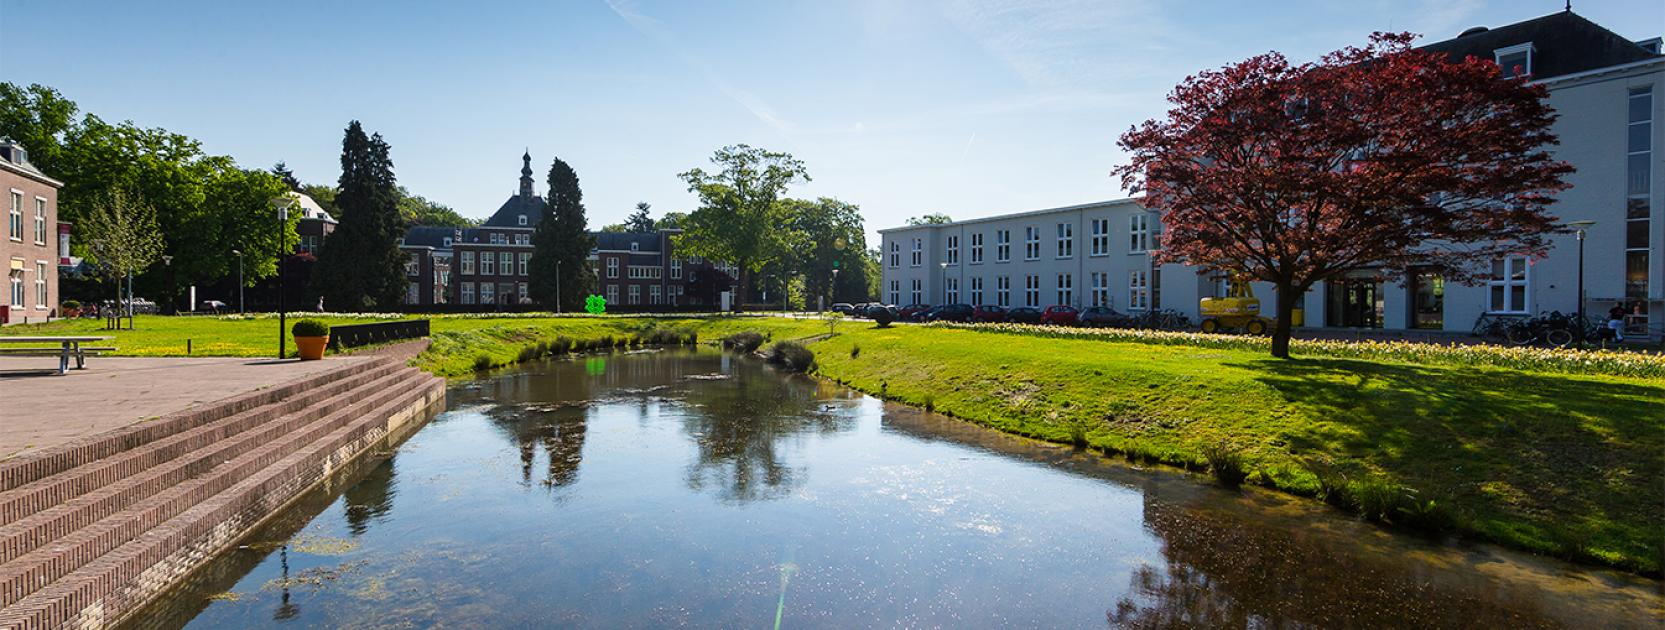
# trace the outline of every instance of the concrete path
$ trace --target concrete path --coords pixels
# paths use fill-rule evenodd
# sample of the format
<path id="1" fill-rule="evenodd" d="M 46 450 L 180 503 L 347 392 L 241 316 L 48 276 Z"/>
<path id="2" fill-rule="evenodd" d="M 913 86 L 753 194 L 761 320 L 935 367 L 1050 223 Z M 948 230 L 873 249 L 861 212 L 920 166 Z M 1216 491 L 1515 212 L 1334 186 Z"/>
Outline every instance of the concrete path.
<path id="1" fill-rule="evenodd" d="M 89 357 L 86 370 L 73 370 L 63 376 L 21 372 L 56 366 L 56 359 L 0 358 L 0 460 L 150 419 L 169 413 L 290 381 L 348 364 L 375 360 L 369 356 L 347 356 L 311 361 L 240 358 L 145 358 Z"/>

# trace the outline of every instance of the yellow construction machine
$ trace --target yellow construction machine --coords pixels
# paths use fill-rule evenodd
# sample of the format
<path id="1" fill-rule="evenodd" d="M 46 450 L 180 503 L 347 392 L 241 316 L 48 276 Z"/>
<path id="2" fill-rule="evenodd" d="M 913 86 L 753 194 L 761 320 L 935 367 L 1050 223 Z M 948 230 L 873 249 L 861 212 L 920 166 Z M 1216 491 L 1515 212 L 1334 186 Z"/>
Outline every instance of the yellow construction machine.
<path id="1" fill-rule="evenodd" d="M 1260 315 L 1260 300 L 1254 296 L 1249 280 L 1239 276 L 1232 276 L 1229 280 L 1229 286 L 1226 297 L 1201 298 L 1200 303 L 1201 331 L 1205 333 L 1230 332 L 1242 331 L 1252 335 L 1265 334 L 1273 321 Z"/>

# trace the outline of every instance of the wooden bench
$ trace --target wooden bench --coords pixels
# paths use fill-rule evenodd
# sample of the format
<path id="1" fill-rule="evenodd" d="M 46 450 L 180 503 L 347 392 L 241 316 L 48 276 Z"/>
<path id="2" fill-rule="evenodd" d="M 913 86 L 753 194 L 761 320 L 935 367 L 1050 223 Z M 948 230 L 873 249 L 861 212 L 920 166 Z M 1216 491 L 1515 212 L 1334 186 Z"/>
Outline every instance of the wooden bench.
<path id="1" fill-rule="evenodd" d="M 103 347 L 85 346 L 81 344 L 111 339 L 111 337 L 95 336 L 10 336 L 0 335 L 0 344 L 14 343 L 19 344 L 58 344 L 54 346 L 8 347 L 0 347 L 0 356 L 56 356 L 60 358 L 58 373 L 62 375 L 68 373 L 71 357 L 75 359 L 75 369 L 85 369 L 85 358 L 87 354 L 98 355 L 115 351 L 116 347 Z"/>

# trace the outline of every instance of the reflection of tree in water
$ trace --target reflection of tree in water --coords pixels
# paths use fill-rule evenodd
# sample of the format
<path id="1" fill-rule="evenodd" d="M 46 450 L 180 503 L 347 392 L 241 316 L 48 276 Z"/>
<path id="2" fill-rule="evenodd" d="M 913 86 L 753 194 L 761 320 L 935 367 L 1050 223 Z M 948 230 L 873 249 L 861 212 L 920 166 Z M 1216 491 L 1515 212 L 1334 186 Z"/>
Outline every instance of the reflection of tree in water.
<path id="1" fill-rule="evenodd" d="M 343 496 L 345 507 L 345 516 L 349 530 L 355 536 L 363 535 L 368 529 L 371 522 L 381 522 L 392 508 L 392 500 L 396 493 L 394 458 L 390 457 L 373 468 L 367 476 L 346 490 Z"/>
<path id="2" fill-rule="evenodd" d="M 543 447 L 547 460 L 547 467 L 542 476 L 542 483 L 551 486 L 566 486 L 576 481 L 587 430 L 587 411 L 583 402 L 568 406 L 497 407 L 486 412 L 493 424 L 515 444 L 519 451 L 523 484 L 532 482 L 538 446 Z"/>
<path id="3" fill-rule="evenodd" d="M 1535 602 L 1479 584 L 1462 583 L 1423 560 L 1407 558 L 1401 563 L 1363 557 L 1349 549 L 1334 549 L 1282 528 L 1245 523 L 1243 516 L 1188 509 L 1147 498 L 1144 521 L 1162 540 L 1166 569 L 1145 565 L 1132 576 L 1132 595 L 1119 601 L 1107 614 L 1110 626 L 1120 628 L 1169 628 L 1448 627 L 1537 628 L 1561 625 L 1545 617 Z"/>
<path id="4" fill-rule="evenodd" d="M 830 433 L 848 429 L 854 421 L 844 411 L 819 408 L 824 400 L 815 381 L 799 377 L 783 377 L 754 360 L 734 360 L 729 378 L 701 381 L 688 389 L 686 397 L 688 408 L 683 428 L 698 448 L 697 460 L 688 468 L 688 485 L 695 490 L 713 489 L 726 501 L 749 501 L 782 497 L 801 481 L 801 474 L 790 467 L 777 449 L 784 439 L 807 432 Z"/>

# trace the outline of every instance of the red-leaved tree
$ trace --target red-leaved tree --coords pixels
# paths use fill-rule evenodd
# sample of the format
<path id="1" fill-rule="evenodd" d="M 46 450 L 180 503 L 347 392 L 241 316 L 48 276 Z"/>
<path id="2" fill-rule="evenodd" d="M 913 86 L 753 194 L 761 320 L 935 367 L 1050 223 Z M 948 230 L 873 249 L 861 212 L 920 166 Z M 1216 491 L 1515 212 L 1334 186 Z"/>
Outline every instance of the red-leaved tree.
<path id="1" fill-rule="evenodd" d="M 1550 129 L 1556 115 L 1544 101 L 1546 89 L 1503 77 L 1491 59 L 1448 60 L 1445 55 L 1411 48 L 1412 34 L 1374 34 L 1367 46 L 1341 49 L 1311 63 L 1296 65 L 1274 52 L 1186 78 L 1168 97 L 1173 106 L 1164 120 L 1150 120 L 1129 130 L 1119 141 L 1132 159 L 1112 172 L 1131 190 L 1144 192 L 1143 205 L 1160 212 L 1166 233 L 1159 259 L 1241 274 L 1276 285 L 1276 316 L 1271 354 L 1288 358 L 1291 313 L 1301 295 L 1316 284 L 1362 268 L 1399 278 L 1409 264 L 1438 264 L 1452 281 L 1474 281 L 1479 263 L 1508 254 L 1544 255 L 1548 235 L 1562 228 L 1546 210 L 1572 166 L 1552 159 L 1546 149 L 1557 142 Z"/>

